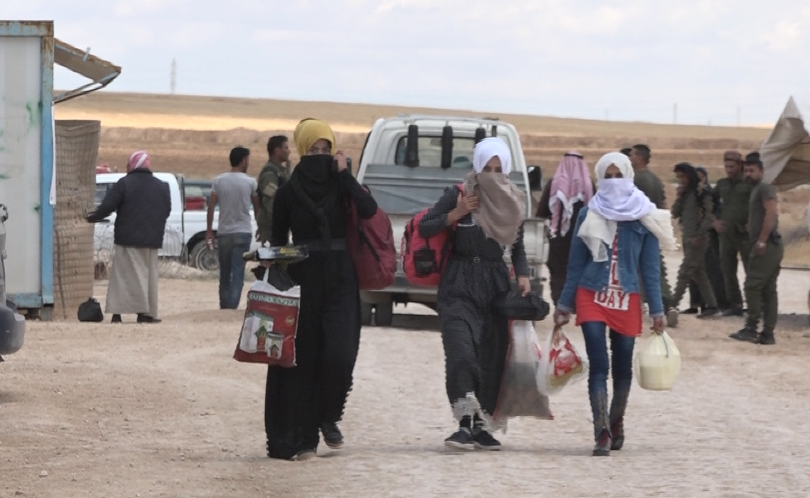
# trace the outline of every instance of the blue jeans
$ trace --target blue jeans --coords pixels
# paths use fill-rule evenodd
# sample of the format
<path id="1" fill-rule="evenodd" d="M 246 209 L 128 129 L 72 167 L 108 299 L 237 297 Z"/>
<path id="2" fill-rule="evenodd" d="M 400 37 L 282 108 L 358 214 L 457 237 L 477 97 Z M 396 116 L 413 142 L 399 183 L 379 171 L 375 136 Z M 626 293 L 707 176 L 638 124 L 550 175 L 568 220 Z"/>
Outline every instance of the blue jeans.
<path id="1" fill-rule="evenodd" d="M 251 233 L 240 233 L 217 235 L 217 241 L 220 271 L 219 295 L 220 309 L 234 309 L 238 308 L 241 297 L 244 280 L 246 262 L 243 258 L 243 253 L 249 251 L 252 239 Z"/>
<path id="2" fill-rule="evenodd" d="M 608 357 L 606 334 L 606 324 L 602 322 L 586 322 L 581 325 L 586 345 L 586 349 L 590 365 L 589 370 L 588 388 L 594 423 L 594 432 L 596 439 L 603 430 L 609 430 L 610 425 L 623 420 L 626 408 L 632 381 L 632 361 L 635 338 L 621 334 L 611 328 L 609 335 L 611 344 L 612 360 Z M 608 406 L 607 377 L 610 369 L 613 379 L 613 399 L 608 413 Z"/>

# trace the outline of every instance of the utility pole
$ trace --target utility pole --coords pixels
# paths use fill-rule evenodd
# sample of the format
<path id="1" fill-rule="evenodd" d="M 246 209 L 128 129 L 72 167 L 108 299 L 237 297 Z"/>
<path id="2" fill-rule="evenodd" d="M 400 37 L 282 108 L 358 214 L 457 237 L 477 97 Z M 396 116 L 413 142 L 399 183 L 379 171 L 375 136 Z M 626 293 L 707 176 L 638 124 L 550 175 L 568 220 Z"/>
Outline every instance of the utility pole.
<path id="1" fill-rule="evenodd" d="M 677 124 L 677 117 L 678 109 L 678 105 L 676 102 L 673 107 L 673 124 Z"/>
<path id="2" fill-rule="evenodd" d="M 176 91 L 176 80 L 177 66 L 176 59 L 173 58 L 172 60 L 171 67 L 170 88 L 170 92 L 173 96 Z"/>
<path id="3" fill-rule="evenodd" d="M 606 109 L 605 112 L 605 121 L 609 121 L 609 110 Z"/>

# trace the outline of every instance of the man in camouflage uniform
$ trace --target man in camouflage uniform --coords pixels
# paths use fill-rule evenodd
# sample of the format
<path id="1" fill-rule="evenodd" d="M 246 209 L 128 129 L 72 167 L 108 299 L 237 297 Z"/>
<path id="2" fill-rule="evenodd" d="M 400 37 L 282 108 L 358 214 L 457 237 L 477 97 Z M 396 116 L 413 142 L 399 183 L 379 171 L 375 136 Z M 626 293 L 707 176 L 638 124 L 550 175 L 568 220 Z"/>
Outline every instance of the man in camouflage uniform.
<path id="1" fill-rule="evenodd" d="M 777 230 L 778 226 L 778 203 L 775 186 L 762 182 L 764 174 L 763 165 L 757 152 L 746 155 L 744 166 L 745 180 L 753 187 L 751 191 L 748 218 L 749 248 L 747 273 L 744 286 L 748 310 L 745 328 L 729 336 L 735 339 L 766 345 L 775 345 L 774 329 L 777 323 L 778 305 L 777 280 L 780 272 L 784 249 L 781 237 Z M 756 333 L 760 318 L 764 319 L 761 333 Z"/>
<path id="2" fill-rule="evenodd" d="M 749 214 L 749 201 L 752 187 L 745 179 L 743 173 L 743 160 L 741 154 L 736 151 L 726 151 L 723 157 L 727 177 L 719 180 L 715 186 L 721 201 L 720 217 L 714 222 L 713 227 L 719 235 L 720 241 L 720 263 L 724 281 L 725 292 L 729 303 L 729 308 L 723 312 L 723 316 L 743 316 L 743 300 L 737 275 L 738 265 L 738 255 L 747 273 L 749 241 L 746 226 Z"/>
<path id="3" fill-rule="evenodd" d="M 706 253 L 709 241 L 709 232 L 713 218 L 714 203 L 710 193 L 703 189 L 696 169 L 688 163 L 680 163 L 673 168 L 680 183 L 677 192 L 677 198 L 672 208 L 672 217 L 681 220 L 684 256 L 679 272 L 671 304 L 678 306 L 690 282 L 694 280 L 699 288 L 705 307 L 698 318 L 702 318 L 718 313 L 716 298 L 706 270 Z"/>
<path id="4" fill-rule="evenodd" d="M 658 209 L 666 209 L 666 197 L 663 182 L 648 167 L 651 156 L 650 148 L 643 144 L 636 144 L 628 154 L 635 172 L 634 181 L 636 187 L 643 192 Z M 666 310 L 667 322 L 667 327 L 676 327 L 678 322 L 678 312 L 672 301 L 671 289 L 667 279 L 666 267 L 662 254 L 660 260 L 660 281 L 662 298 Z"/>
<path id="5" fill-rule="evenodd" d="M 285 166 L 289 160 L 290 150 L 287 137 L 282 135 L 270 137 L 267 146 L 269 160 L 260 172 L 258 179 L 258 190 L 260 201 L 260 208 L 257 218 L 258 231 L 256 239 L 263 243 L 270 241 L 272 225 L 273 203 L 278 188 L 286 181 L 287 173 Z"/>

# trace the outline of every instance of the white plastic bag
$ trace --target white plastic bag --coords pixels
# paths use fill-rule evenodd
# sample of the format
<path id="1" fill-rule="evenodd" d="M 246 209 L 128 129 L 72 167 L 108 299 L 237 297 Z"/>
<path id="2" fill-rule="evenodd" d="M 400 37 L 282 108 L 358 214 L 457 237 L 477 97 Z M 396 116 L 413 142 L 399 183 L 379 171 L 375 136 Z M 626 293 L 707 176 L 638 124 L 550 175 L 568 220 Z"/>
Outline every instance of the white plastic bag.
<path id="1" fill-rule="evenodd" d="M 555 395 L 568 385 L 586 377 L 588 372 L 588 362 L 586 357 L 569 339 L 561 328 L 555 328 L 548 336 L 536 377 L 537 389 L 546 395 Z"/>
<path id="2" fill-rule="evenodd" d="M 548 398 L 539 392 L 535 380 L 541 357 L 540 345 L 532 322 L 519 320 L 514 320 L 511 325 L 510 336 L 511 340 L 494 417 L 498 419 L 502 419 L 519 416 L 530 416 L 545 419 L 552 419 Z"/>
<path id="3" fill-rule="evenodd" d="M 658 391 L 671 389 L 680 370 L 681 362 L 680 352 L 671 337 L 665 332 L 659 333 L 653 333 L 646 341 L 642 348 L 636 353 L 635 362 L 635 375 L 641 388 Z"/>

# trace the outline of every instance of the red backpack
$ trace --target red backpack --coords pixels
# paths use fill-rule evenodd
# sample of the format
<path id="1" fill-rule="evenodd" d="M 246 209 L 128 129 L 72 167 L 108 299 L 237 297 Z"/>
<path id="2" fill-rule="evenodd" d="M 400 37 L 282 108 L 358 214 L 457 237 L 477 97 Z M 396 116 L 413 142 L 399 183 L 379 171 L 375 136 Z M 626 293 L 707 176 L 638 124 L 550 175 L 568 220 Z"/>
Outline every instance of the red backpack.
<path id="1" fill-rule="evenodd" d="M 429 212 L 430 207 L 416 214 L 406 225 L 401 246 L 401 254 L 404 273 L 409 283 L 427 287 L 437 287 L 447 262 L 449 258 L 456 226 L 446 229 L 427 239 L 420 235 L 418 228 L 423 217 Z M 458 190 L 463 194 L 463 185 L 457 185 Z"/>
<path id="2" fill-rule="evenodd" d="M 380 290 L 389 286 L 394 282 L 397 263 L 395 246 L 391 222 L 385 212 L 378 207 L 377 211 L 371 219 L 361 219 L 358 214 L 354 203 L 350 203 L 347 213 L 347 248 L 353 260 L 360 290 Z"/>

